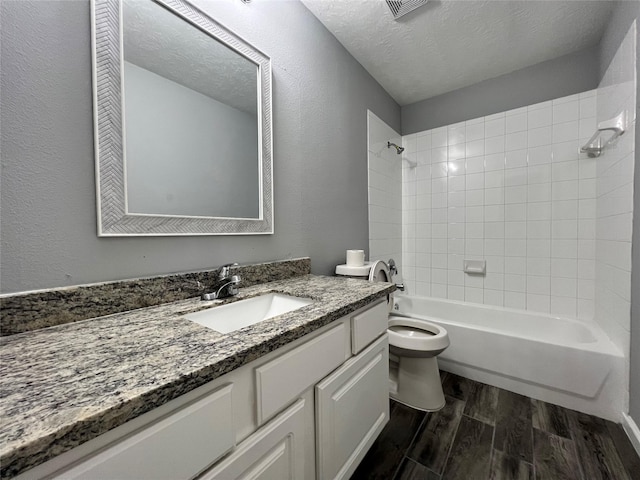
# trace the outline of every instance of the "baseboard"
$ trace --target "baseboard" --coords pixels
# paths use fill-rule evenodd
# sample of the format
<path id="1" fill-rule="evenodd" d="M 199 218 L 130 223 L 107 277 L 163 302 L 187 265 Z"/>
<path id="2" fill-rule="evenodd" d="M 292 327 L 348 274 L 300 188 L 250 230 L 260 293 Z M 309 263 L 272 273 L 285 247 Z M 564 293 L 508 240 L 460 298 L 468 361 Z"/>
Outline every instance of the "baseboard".
<path id="1" fill-rule="evenodd" d="M 627 414 L 623 413 L 623 418 L 622 425 L 634 448 L 639 457 L 640 455 L 640 430 L 635 422 L 632 417 Z"/>

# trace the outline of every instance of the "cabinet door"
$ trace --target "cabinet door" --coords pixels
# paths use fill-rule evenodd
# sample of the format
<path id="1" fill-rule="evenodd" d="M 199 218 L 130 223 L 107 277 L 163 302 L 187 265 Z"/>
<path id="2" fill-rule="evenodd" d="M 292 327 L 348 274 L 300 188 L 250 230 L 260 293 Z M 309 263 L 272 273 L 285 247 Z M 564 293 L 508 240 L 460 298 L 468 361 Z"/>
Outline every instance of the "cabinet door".
<path id="1" fill-rule="evenodd" d="M 388 343 L 386 333 L 359 355 L 349 360 L 340 368 L 316 386 L 317 475 L 319 480 L 330 479 L 348 479 L 362 459 L 389 419 L 388 366 Z"/>
<path id="2" fill-rule="evenodd" d="M 231 454 L 212 469 L 204 474 L 199 480 L 230 480 L 234 479 L 287 480 L 298 480 L 304 478 L 304 436 L 305 432 L 304 411 L 305 403 L 304 399 L 299 399 L 296 403 L 275 418 L 245 440 Z"/>

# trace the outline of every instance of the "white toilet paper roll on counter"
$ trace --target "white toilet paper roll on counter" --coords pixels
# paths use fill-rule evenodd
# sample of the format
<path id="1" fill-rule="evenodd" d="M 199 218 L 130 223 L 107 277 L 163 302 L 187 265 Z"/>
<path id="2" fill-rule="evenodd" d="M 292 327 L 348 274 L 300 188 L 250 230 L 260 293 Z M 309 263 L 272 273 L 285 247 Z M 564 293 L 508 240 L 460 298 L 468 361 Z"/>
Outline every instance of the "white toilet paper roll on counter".
<path id="1" fill-rule="evenodd" d="M 364 264 L 365 255 L 364 250 L 346 250 L 346 264 L 349 266 L 363 266 Z"/>

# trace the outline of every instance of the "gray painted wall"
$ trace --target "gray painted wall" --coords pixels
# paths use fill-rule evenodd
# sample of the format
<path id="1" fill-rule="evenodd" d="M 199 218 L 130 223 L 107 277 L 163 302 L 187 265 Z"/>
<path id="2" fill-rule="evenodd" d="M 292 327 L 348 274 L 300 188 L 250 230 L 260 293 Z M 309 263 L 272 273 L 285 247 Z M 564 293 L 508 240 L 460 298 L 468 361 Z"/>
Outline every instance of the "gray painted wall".
<path id="1" fill-rule="evenodd" d="M 631 345 L 629 399 L 630 405 L 630 415 L 638 426 L 640 424 L 640 149 L 638 145 L 640 141 L 640 121 L 636 121 L 635 128 L 636 144 L 635 155 L 634 190 L 634 211 L 631 282 Z M 600 70 L 602 76 L 605 72 L 633 21 L 640 21 L 640 2 L 634 1 L 618 2 L 614 10 L 610 21 L 601 41 L 600 60 Z M 640 33 L 636 41 L 636 79 L 637 84 L 636 101 L 636 118 L 640 118 L 640 81 Z"/>
<path id="2" fill-rule="evenodd" d="M 548 61 L 425 100 L 402 107 L 402 134 L 405 135 L 533 104 L 597 88 L 599 80 L 597 47 L 593 47 Z"/>
<path id="3" fill-rule="evenodd" d="M 4 293 L 209 268 L 230 261 L 245 263 L 310 255 L 313 273 L 332 274 L 335 264 L 343 263 L 346 249 L 368 248 L 367 193 L 367 107 L 396 130 L 400 127 L 400 108 L 305 7 L 296 0 L 275 2 L 202 1 L 196 2 L 213 17 L 270 56 L 273 64 L 275 235 L 258 236 L 97 238 L 96 230 L 89 8 L 89 1 L 0 1 L 2 68 L 0 74 L 2 172 L 0 234 L 0 291 Z"/>

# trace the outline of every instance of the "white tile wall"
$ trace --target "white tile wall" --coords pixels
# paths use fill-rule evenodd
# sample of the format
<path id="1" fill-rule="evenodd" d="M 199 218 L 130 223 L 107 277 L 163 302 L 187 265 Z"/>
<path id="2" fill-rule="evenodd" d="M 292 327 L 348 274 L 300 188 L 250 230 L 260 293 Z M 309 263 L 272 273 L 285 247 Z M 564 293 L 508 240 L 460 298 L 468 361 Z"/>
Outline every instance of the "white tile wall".
<path id="1" fill-rule="evenodd" d="M 635 143 L 634 132 L 636 99 L 635 56 L 634 40 L 636 35 L 635 23 L 626 36 L 603 78 L 597 93 L 597 120 L 602 121 L 613 117 L 622 111 L 626 112 L 628 119 L 626 132 L 615 144 L 604 150 L 602 156 L 597 159 L 595 172 L 589 171 L 589 176 L 595 176 L 595 181 L 584 188 L 595 189 L 597 195 L 595 217 L 586 219 L 583 229 L 595 229 L 595 263 L 578 264 L 579 280 L 595 284 L 595 318 L 628 359 L 630 340 L 630 303 L 631 237 L 633 200 L 634 150 Z M 594 249 L 590 244 L 583 248 Z"/>
<path id="2" fill-rule="evenodd" d="M 404 279 L 410 293 L 587 318 L 593 317 L 596 228 L 596 162 L 579 153 L 580 142 L 596 130 L 596 90 L 402 137 L 409 158 L 418 163 L 417 168 L 403 165 L 403 227 Z M 465 259 L 486 259 L 488 273 L 484 276 L 464 274 L 462 264 Z"/>
<path id="3" fill-rule="evenodd" d="M 368 110 L 368 166 L 369 242 L 368 260 L 388 260 L 393 257 L 398 265 L 402 265 L 402 163 L 402 159 L 393 148 L 387 148 L 388 141 L 401 145 L 401 136 L 374 114 Z M 407 151 L 412 150 L 414 157 L 417 147 L 417 143 L 414 138 L 414 142 L 408 142 L 405 147 Z M 420 142 L 423 153 L 429 151 L 430 146 Z M 362 248 L 360 245 L 349 248 Z"/>

